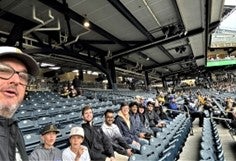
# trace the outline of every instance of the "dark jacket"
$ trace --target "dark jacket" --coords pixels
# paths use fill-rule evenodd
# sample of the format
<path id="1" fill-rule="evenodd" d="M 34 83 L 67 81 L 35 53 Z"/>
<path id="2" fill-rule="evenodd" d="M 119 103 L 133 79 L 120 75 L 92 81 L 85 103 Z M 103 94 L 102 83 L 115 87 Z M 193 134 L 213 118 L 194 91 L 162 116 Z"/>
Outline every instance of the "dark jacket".
<path id="1" fill-rule="evenodd" d="M 112 144 L 114 151 L 118 152 L 118 153 L 123 155 L 127 155 L 127 149 L 131 149 L 131 147 L 126 143 L 124 139 L 120 137 L 117 137 L 112 140 Z"/>
<path id="2" fill-rule="evenodd" d="M 94 126 L 90 126 L 90 124 L 88 123 L 83 123 L 82 126 L 84 130 L 84 138 L 83 145 L 84 145 L 88 148 L 91 159 L 91 160 L 98 161 L 105 161 L 106 157 L 114 157 L 114 152 L 110 140 L 104 133 L 101 128 L 102 127 Z"/>
<path id="3" fill-rule="evenodd" d="M 144 132 L 143 129 L 144 128 L 143 124 L 140 119 L 140 117 L 138 113 L 135 114 L 131 112 L 130 115 L 130 119 L 135 129 L 137 135 L 139 135 L 139 133 Z"/>
<path id="4" fill-rule="evenodd" d="M 148 122 L 149 120 L 149 126 L 152 127 L 156 127 L 156 123 L 157 125 L 160 120 L 160 117 L 157 115 L 155 111 L 146 111 L 146 114 L 145 112 Z"/>
<path id="5" fill-rule="evenodd" d="M 1 116 L 0 117 L 0 161 L 15 161 L 16 152 L 16 148 L 17 148 L 20 154 L 23 161 L 28 161 L 28 157 L 26 151 L 23 137 L 21 131 L 20 131 L 16 121 L 12 119 L 5 118 Z"/>
<path id="6" fill-rule="evenodd" d="M 131 127 L 130 125 L 130 130 L 129 128 L 125 121 L 121 116 L 117 115 L 115 119 L 115 123 L 119 128 L 121 133 L 125 140 L 128 144 L 132 144 L 133 140 L 136 140 L 134 141 L 139 142 L 138 136 L 136 134 L 135 128 L 133 126 L 131 121 L 130 120 Z"/>

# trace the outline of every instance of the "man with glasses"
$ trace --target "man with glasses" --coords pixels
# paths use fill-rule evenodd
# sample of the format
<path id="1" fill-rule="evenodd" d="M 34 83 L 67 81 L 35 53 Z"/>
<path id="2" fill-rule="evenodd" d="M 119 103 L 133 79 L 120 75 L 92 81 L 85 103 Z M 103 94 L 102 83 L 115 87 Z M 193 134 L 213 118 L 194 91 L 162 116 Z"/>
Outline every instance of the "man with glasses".
<path id="1" fill-rule="evenodd" d="M 111 109 L 107 109 L 104 114 L 105 118 L 105 122 L 102 125 L 102 129 L 106 136 L 111 139 L 112 146 L 115 152 L 115 153 L 117 152 L 118 154 L 115 154 L 117 160 L 124 160 L 122 161 L 128 160 L 128 156 L 129 158 L 133 153 L 131 148 L 126 142 L 123 138 L 117 125 L 113 123 L 114 121 L 114 111 Z M 121 159 L 118 159 L 119 158 Z"/>
<path id="2" fill-rule="evenodd" d="M 25 148 L 24 140 L 16 121 L 12 117 L 22 102 L 24 97 L 26 88 L 30 83 L 33 77 L 37 75 L 39 71 L 38 65 L 34 59 L 17 48 L 13 47 L 5 47 L 1 46 L 0 49 L 0 131 L 1 135 L 0 140 L 1 143 L 0 148 L 0 160 L 11 161 L 27 161 L 28 157 Z"/>

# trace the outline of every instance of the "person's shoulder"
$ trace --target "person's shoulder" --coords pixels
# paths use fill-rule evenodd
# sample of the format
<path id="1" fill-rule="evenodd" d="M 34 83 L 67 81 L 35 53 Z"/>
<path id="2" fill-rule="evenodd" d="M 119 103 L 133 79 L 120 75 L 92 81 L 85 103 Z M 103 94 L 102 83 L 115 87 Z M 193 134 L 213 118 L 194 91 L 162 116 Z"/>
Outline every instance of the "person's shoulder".
<path id="1" fill-rule="evenodd" d="M 65 148 L 62 152 L 62 154 L 66 154 L 70 151 L 70 147 Z"/>

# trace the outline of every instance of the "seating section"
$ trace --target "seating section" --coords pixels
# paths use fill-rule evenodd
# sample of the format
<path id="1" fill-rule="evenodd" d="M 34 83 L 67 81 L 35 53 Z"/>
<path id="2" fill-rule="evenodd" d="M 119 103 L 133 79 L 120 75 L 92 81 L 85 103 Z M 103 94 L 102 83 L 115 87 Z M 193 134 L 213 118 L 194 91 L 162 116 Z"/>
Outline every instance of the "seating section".
<path id="1" fill-rule="evenodd" d="M 202 131 L 202 135 L 201 148 L 200 153 L 201 161 L 210 160 L 224 161 L 224 153 L 222 148 L 222 144 L 216 127 L 216 123 L 210 118 L 204 118 L 203 128 Z"/>
<path id="2" fill-rule="evenodd" d="M 155 161 L 159 160 L 168 161 L 173 161 L 178 160 L 178 159 L 188 135 L 190 131 L 191 126 L 191 122 L 189 117 L 188 119 L 185 114 L 179 114 L 176 118 L 167 125 L 162 131 L 162 132 L 158 133 L 156 137 L 152 137 L 150 140 L 150 145 L 143 145 L 141 148 L 141 154 L 139 155 L 135 155 L 129 158 L 129 161 L 141 160 Z"/>
<path id="3" fill-rule="evenodd" d="M 136 95 L 141 95 L 147 98 L 154 98 L 156 93 L 141 93 L 130 91 L 96 91 L 88 90 L 84 92 L 84 96 L 73 98 L 62 98 L 57 94 L 50 92 L 30 92 L 27 98 L 21 106 L 14 116 L 19 122 L 19 126 L 24 135 L 27 152 L 29 155 L 35 147 L 40 143 L 40 130 L 45 124 L 54 123 L 59 128 L 60 132 L 57 137 L 57 141 L 55 144 L 58 148 L 63 149 L 68 146 L 68 138 L 71 128 L 82 124 L 81 110 L 85 105 L 89 105 L 93 107 L 94 115 L 94 125 L 101 126 L 104 120 L 103 115 L 106 109 L 110 108 L 117 112 L 120 107 L 119 103 L 124 101 L 131 102 Z M 149 142 L 149 145 L 143 145 L 141 148 L 140 154 L 135 154 L 130 157 L 128 161 L 139 161 L 143 160 L 154 161 L 175 161 L 179 159 L 179 154 L 181 153 L 192 127 L 191 119 L 184 113 L 180 113 L 158 133 L 156 137 L 152 137 Z M 201 148 L 200 152 L 201 161 L 209 161 L 214 160 L 223 161 L 224 157 L 221 142 L 216 127 L 216 123 L 210 118 L 204 118 L 204 123 L 202 133 Z M 180 108 L 184 100 L 178 97 L 177 102 Z M 217 99 L 214 99 L 216 105 L 220 106 Z"/>
<path id="4" fill-rule="evenodd" d="M 158 158 L 164 160 L 165 157 L 166 159 L 167 160 L 173 160 L 173 161 L 178 159 L 180 152 L 181 154 L 182 149 L 190 131 L 191 127 L 191 122 L 190 118 L 186 117 L 186 115 L 184 114 L 179 114 L 173 121 L 164 128 L 162 132 L 158 133 L 156 138 L 152 138 L 150 141 L 150 144 L 155 146 L 155 150 L 157 154 L 158 152 Z M 170 156 L 169 154 L 170 152 Z"/>
<path id="5" fill-rule="evenodd" d="M 120 107 L 119 103 L 125 101 L 129 102 L 133 100 L 133 96 L 136 94 L 132 91 L 130 95 L 128 91 L 117 92 L 109 91 L 93 91 L 87 90 L 84 96 L 77 97 L 73 98 L 62 98 L 57 94 L 52 92 L 46 91 L 31 91 L 19 109 L 13 117 L 18 120 L 19 127 L 23 133 L 26 143 L 26 147 L 28 154 L 39 144 L 40 140 L 40 130 L 44 125 L 49 123 L 53 123 L 59 128 L 60 132 L 57 139 L 56 146 L 62 149 L 67 146 L 67 142 L 68 137 L 71 127 L 77 125 L 77 126 L 82 124 L 81 110 L 85 105 L 89 105 L 93 107 L 94 117 L 94 124 L 100 127 L 103 122 L 103 114 L 106 109 L 110 108 L 117 112 Z M 154 94 L 145 95 L 153 97 L 156 95 Z M 93 95 L 93 97 L 87 97 L 86 95 Z M 32 142 L 32 138 L 34 138 L 35 142 Z"/>

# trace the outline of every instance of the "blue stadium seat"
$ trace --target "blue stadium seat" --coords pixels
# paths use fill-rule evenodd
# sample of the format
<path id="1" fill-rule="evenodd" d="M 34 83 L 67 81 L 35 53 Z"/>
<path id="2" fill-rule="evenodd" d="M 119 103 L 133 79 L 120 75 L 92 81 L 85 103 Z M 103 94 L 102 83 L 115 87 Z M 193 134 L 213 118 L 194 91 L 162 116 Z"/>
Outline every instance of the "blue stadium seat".
<path id="1" fill-rule="evenodd" d="M 41 118 L 37 119 L 37 123 L 41 128 L 41 126 L 45 126 L 46 124 L 53 123 L 53 121 L 51 117 L 39 117 Z"/>
<path id="2" fill-rule="evenodd" d="M 98 116 L 96 117 L 94 117 L 93 121 L 93 125 L 97 126 L 101 126 L 103 122 L 103 118 Z"/>
<path id="3" fill-rule="evenodd" d="M 155 161 L 159 159 L 159 154 L 156 153 L 155 146 L 149 145 L 142 145 L 141 148 L 140 153 L 141 151 L 141 155 L 145 155 L 147 158 L 147 160 L 151 160 L 150 161 L 152 160 Z"/>
<path id="4" fill-rule="evenodd" d="M 67 116 L 63 114 L 59 114 L 53 117 L 55 124 L 61 124 L 67 122 Z"/>
<path id="5" fill-rule="evenodd" d="M 14 117 L 19 120 L 32 118 L 32 112 L 30 111 L 24 110 L 20 110 L 22 111 L 17 112 Z"/>
<path id="6" fill-rule="evenodd" d="M 25 120 L 22 120 L 18 122 L 18 125 L 20 129 L 24 134 L 27 133 L 35 132 L 40 128 L 38 127 L 36 122 L 28 119 Z"/>
<path id="7" fill-rule="evenodd" d="M 48 115 L 51 116 L 55 115 L 60 113 L 60 108 L 56 108 L 52 107 L 48 109 Z"/>
<path id="8" fill-rule="evenodd" d="M 38 109 L 33 111 L 33 115 L 36 119 L 37 118 L 44 116 L 47 116 L 47 110 Z"/>
<path id="9" fill-rule="evenodd" d="M 128 161 L 147 161 L 147 157 L 143 155 L 137 154 L 133 154 L 129 159 Z"/>
<path id="10" fill-rule="evenodd" d="M 23 136 L 24 138 L 26 149 L 26 150 L 28 154 L 33 151 L 36 146 L 39 145 L 40 141 L 40 135 L 35 133 L 29 133 L 31 134 L 27 134 Z"/>
<path id="11" fill-rule="evenodd" d="M 72 112 L 68 114 L 67 113 L 68 121 L 69 122 L 77 122 L 81 120 L 82 121 L 81 113 L 79 112 Z"/>

